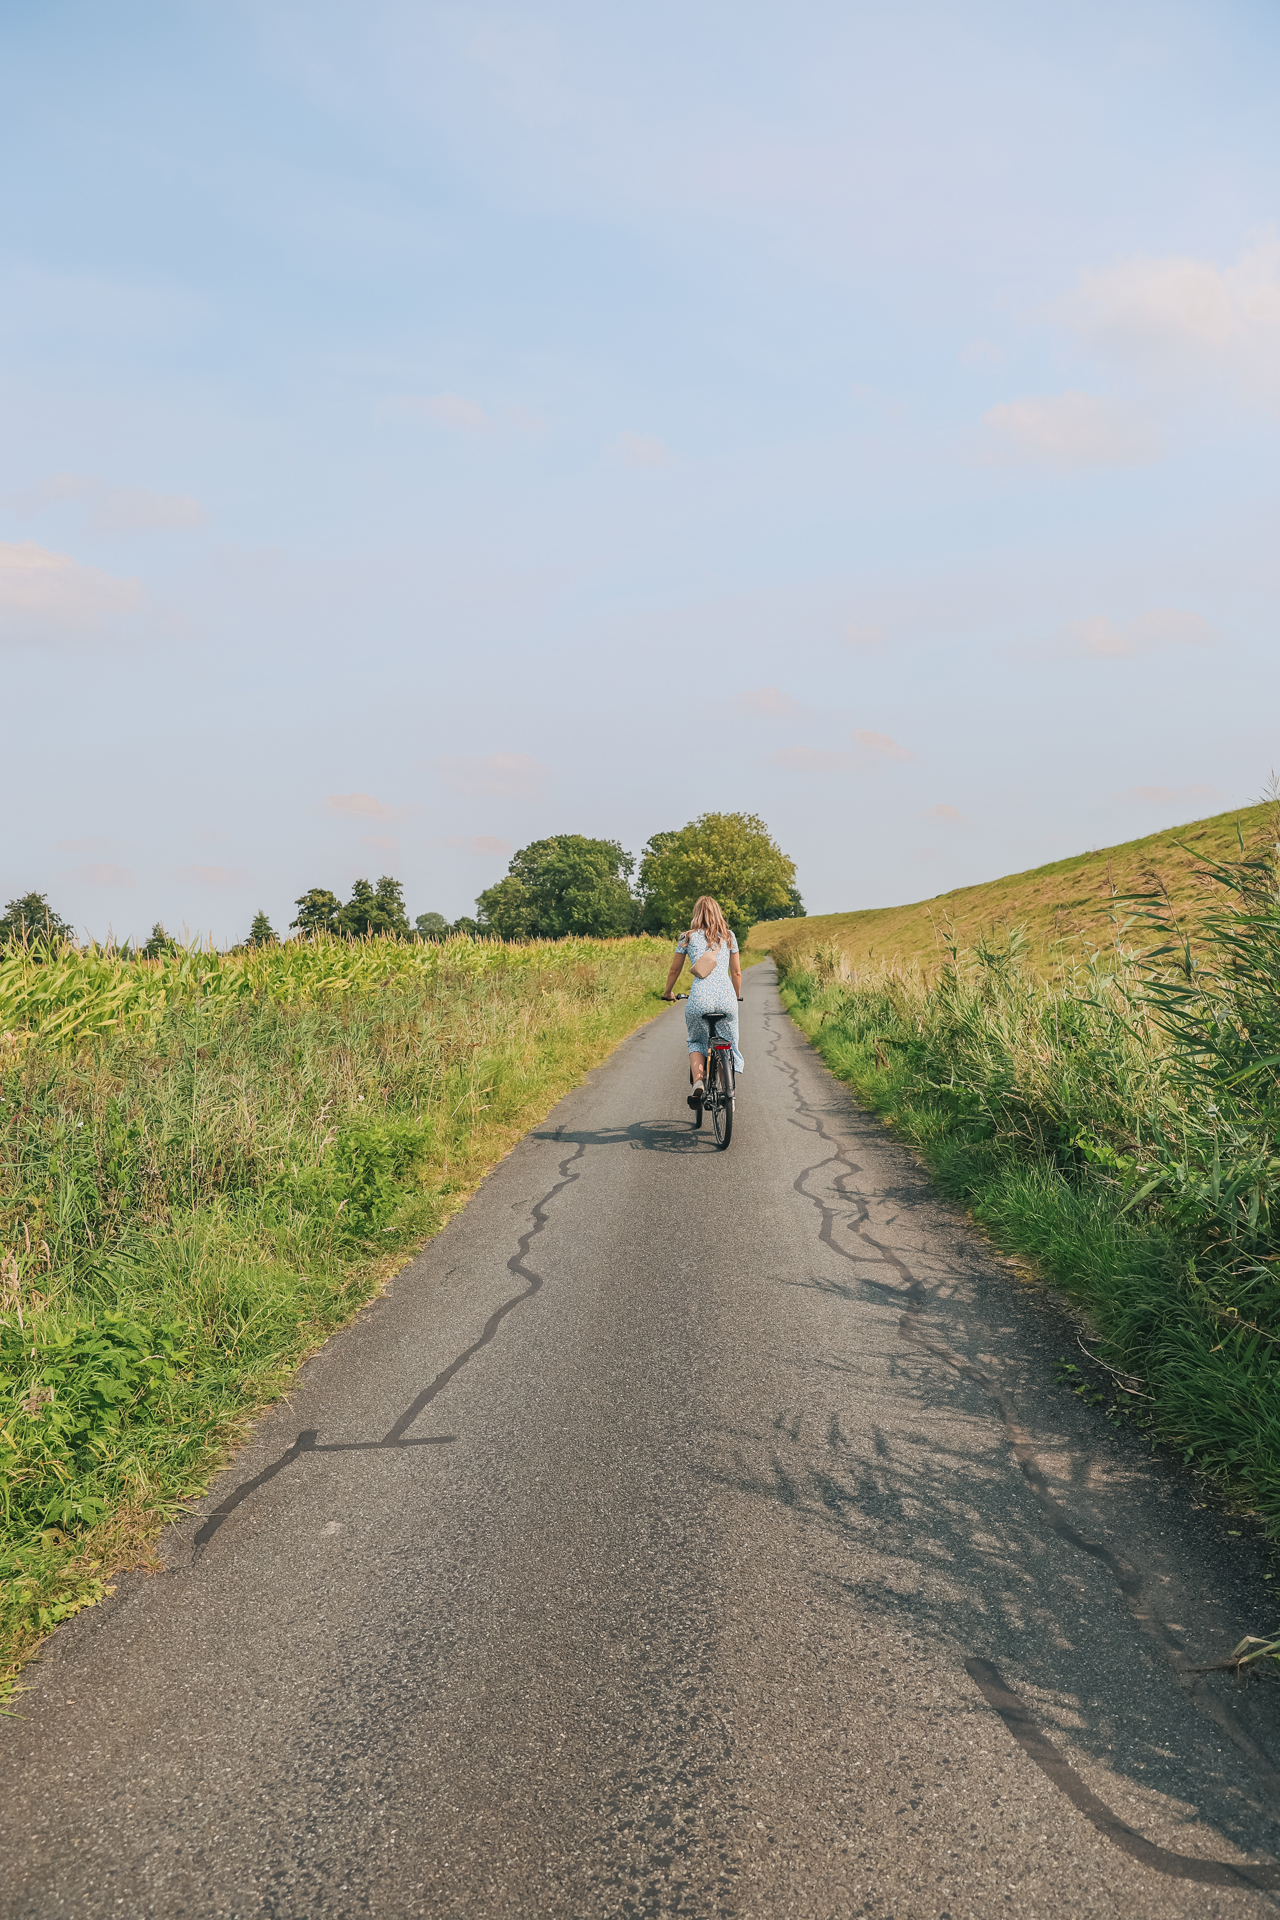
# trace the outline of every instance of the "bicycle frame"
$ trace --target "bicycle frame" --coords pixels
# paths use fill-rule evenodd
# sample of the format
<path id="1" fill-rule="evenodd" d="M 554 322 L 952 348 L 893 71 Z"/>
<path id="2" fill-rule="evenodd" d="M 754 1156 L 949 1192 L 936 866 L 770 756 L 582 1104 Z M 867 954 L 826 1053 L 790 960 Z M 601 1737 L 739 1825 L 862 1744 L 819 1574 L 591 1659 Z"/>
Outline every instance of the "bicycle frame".
<path id="1" fill-rule="evenodd" d="M 703 1100 L 697 1110 L 693 1125 L 695 1129 L 701 1129 L 704 1112 L 710 1112 L 718 1150 L 724 1150 L 729 1144 L 732 1132 L 736 1094 L 732 1042 L 719 1032 L 719 1022 L 730 1018 L 728 1014 L 707 1012 L 701 1016 L 707 1025 L 709 1034 Z M 677 995 L 676 999 L 687 999 L 689 995 Z"/>

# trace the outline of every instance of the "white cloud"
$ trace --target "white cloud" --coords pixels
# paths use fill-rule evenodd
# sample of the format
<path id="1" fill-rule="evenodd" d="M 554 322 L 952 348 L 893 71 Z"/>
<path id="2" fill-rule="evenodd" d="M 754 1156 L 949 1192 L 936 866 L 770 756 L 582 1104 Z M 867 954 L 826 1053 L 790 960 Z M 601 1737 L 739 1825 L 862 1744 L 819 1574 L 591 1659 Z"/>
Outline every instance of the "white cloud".
<path id="1" fill-rule="evenodd" d="M 668 463 L 671 457 L 670 452 L 664 442 L 654 436 L 625 432 L 613 444 L 612 450 L 623 463 L 632 466 L 656 466 Z"/>
<path id="2" fill-rule="evenodd" d="M 113 863 L 98 863 L 79 867 L 70 871 L 64 877 L 69 881 L 92 886 L 130 888 L 137 884 L 132 871 Z"/>
<path id="3" fill-rule="evenodd" d="M 1112 796 L 1112 803 L 1119 805 L 1166 805 L 1178 802 L 1208 805 L 1223 798 L 1219 790 L 1208 784 L 1196 783 L 1177 789 L 1162 785 L 1135 786 Z"/>
<path id="4" fill-rule="evenodd" d="M 952 824 L 968 824 L 965 817 L 959 809 L 947 803 L 940 803 L 921 812 L 920 818 Z"/>
<path id="5" fill-rule="evenodd" d="M 432 839 L 425 843 L 429 849 L 458 851 L 471 855 L 489 858 L 510 856 L 514 850 L 513 844 L 504 839 L 489 835 L 448 836 Z"/>
<path id="6" fill-rule="evenodd" d="M 325 807 L 330 813 L 345 814 L 365 818 L 395 820 L 403 817 L 404 809 L 389 805 L 367 794 L 357 792 L 352 794 L 326 796 Z"/>
<path id="7" fill-rule="evenodd" d="M 888 736 L 874 731 L 858 729 L 853 732 L 852 739 L 862 753 L 874 758 L 905 762 L 913 762 L 916 758 L 915 753 Z"/>
<path id="8" fill-rule="evenodd" d="M 851 624 L 846 628 L 844 639 L 846 645 L 856 648 L 870 648 L 879 646 L 884 642 L 886 635 L 884 627 L 879 625 L 863 625 Z"/>
<path id="9" fill-rule="evenodd" d="M 484 756 L 440 756 L 433 764 L 442 782 L 458 793 L 510 799 L 532 799 L 540 796 L 551 776 L 551 770 L 528 755 L 498 752 Z"/>
<path id="10" fill-rule="evenodd" d="M 859 729 L 851 734 L 855 752 L 796 746 L 783 749 L 769 755 L 769 764 L 802 772 L 815 773 L 842 771 L 865 771 L 869 762 L 879 760 L 912 762 L 917 758 L 913 752 L 888 736 L 871 730 Z"/>
<path id="11" fill-rule="evenodd" d="M 1161 458 L 1160 442 L 1152 428 L 1109 399 L 1071 390 L 1055 396 L 1032 396 L 995 406 L 982 415 L 992 457 L 1047 464 L 1061 468 L 1142 465 Z"/>
<path id="12" fill-rule="evenodd" d="M 219 865 L 206 865 L 194 864 L 177 869 L 174 876 L 177 880 L 200 887 L 225 888 L 243 884 L 249 877 L 246 871 L 228 869 Z"/>
<path id="13" fill-rule="evenodd" d="M 76 643 L 103 637 L 117 617 L 138 612 L 144 596 L 138 580 L 117 577 L 30 542 L 0 543 L 0 643 L 23 644 Z"/>
<path id="14" fill-rule="evenodd" d="M 1083 272 L 1078 292 L 1061 306 L 1062 313 L 1084 338 L 1146 368 L 1154 361 L 1214 363 L 1228 367 L 1254 386 L 1280 389 L 1280 237 L 1273 232 L 1242 253 L 1236 264 L 1223 268 L 1210 261 L 1183 256 L 1136 256 L 1100 273 Z"/>
<path id="15" fill-rule="evenodd" d="M 817 749 L 804 746 L 796 746 L 777 751 L 768 757 L 768 764 L 802 772 L 815 773 L 853 770 L 858 764 L 856 757 L 848 752 Z"/>
<path id="16" fill-rule="evenodd" d="M 957 357 L 961 365 L 970 369 L 994 366 L 1004 361 L 1005 354 L 1003 349 L 987 339 L 979 338 L 969 343 L 961 349 Z"/>
<path id="17" fill-rule="evenodd" d="M 757 689 L 745 691 L 737 696 L 735 705 L 742 712 L 770 717 L 787 718 L 800 714 L 803 710 L 802 705 L 777 687 L 764 687 Z"/>
<path id="18" fill-rule="evenodd" d="M 1105 616 L 1099 615 L 1067 623 L 1062 635 L 1062 649 L 1068 653 L 1095 658 L 1129 658 L 1161 648 L 1183 646 L 1210 646 L 1218 644 L 1220 636 L 1197 614 L 1170 608 L 1149 610 L 1123 626 L 1118 626 Z"/>
<path id="19" fill-rule="evenodd" d="M 187 495 L 171 495 L 130 487 L 106 488 L 98 498 L 90 514 L 89 523 L 92 528 L 104 532 L 130 532 L 201 528 L 207 523 L 207 514 L 198 501 Z"/>
<path id="20" fill-rule="evenodd" d="M 208 522 L 205 510 L 192 496 L 168 494 L 141 488 L 112 485 L 100 478 L 64 472 L 56 474 L 5 500 L 4 505 L 21 516 L 32 517 L 52 507 L 69 503 L 83 503 L 87 508 L 86 525 L 96 532 L 115 533 L 200 528 Z"/>
<path id="21" fill-rule="evenodd" d="M 460 434 L 473 436 L 486 433 L 494 427 L 493 417 L 478 403 L 457 394 L 447 393 L 423 396 L 402 395 L 392 397 L 381 404 L 378 411 L 384 417 L 397 417 L 422 421 Z"/>

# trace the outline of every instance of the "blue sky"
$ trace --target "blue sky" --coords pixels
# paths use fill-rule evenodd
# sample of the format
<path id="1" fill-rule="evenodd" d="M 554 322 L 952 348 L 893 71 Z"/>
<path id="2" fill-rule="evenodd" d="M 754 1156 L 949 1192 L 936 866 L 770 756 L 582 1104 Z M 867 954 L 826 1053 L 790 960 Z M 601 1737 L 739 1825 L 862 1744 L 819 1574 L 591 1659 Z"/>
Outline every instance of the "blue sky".
<path id="1" fill-rule="evenodd" d="M 573 4 L 71 4 L 0 1 L 0 161 L 10 188 L 0 240 L 0 641 L 6 768 L 0 898 L 35 887 L 86 932 L 147 933 L 153 920 L 231 941 L 261 904 L 283 928 L 302 889 L 395 873 L 413 912 L 466 912 L 518 844 L 560 829 L 619 838 L 629 849 L 708 808 L 758 811 L 793 858 L 811 911 L 908 900 L 1253 800 L 1279 760 L 1280 12 L 1268 4 L 883 5 Z"/>

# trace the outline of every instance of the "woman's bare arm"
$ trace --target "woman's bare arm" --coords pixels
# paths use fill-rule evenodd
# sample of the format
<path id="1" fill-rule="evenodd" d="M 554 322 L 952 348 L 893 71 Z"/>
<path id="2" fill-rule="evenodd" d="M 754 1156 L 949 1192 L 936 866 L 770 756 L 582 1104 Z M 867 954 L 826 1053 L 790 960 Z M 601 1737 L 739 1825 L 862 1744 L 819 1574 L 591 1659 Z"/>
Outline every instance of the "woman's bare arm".
<path id="1" fill-rule="evenodd" d="M 662 997 L 666 1000 L 671 1000 L 673 996 L 673 989 L 683 968 L 686 956 L 678 950 L 673 958 Z"/>
<path id="2" fill-rule="evenodd" d="M 729 974 L 737 996 L 740 1000 L 742 996 L 742 984 L 741 961 L 738 952 L 730 955 L 729 966 Z"/>

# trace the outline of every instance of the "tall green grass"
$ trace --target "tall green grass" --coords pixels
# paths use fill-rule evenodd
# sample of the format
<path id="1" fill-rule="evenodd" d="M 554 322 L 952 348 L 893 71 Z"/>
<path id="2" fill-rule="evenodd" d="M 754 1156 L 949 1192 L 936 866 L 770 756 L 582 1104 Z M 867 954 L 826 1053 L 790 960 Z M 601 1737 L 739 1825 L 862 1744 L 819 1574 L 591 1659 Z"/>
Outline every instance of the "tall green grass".
<path id="1" fill-rule="evenodd" d="M 192 953 L 136 964 L 97 950 L 38 963 L 19 954 L 0 971 L 0 1537 L 0 1666 L 19 1657 L 57 1620 L 100 1596 L 113 1569 L 145 1551 L 160 1522 L 202 1485 L 253 1414 L 285 1385 L 295 1369 L 460 1203 L 489 1165 L 628 1031 L 656 1010 L 667 944 L 637 939 L 504 945 L 457 940 L 435 947 L 325 939 L 237 956 Z"/>
<path id="2" fill-rule="evenodd" d="M 1145 950 L 1120 943 L 1047 979 L 1031 968 L 1020 931 L 965 949 L 952 947 L 935 970 L 854 971 L 836 944 L 792 956 L 784 976 L 784 999 L 830 1065 L 919 1149 L 945 1189 L 964 1204 L 1003 1250 L 1024 1256 L 1089 1310 L 1105 1362 L 1141 1386 L 1147 1418 L 1160 1437 L 1255 1508 L 1273 1534 L 1280 1534 L 1280 896 L 1275 849 L 1204 867 L 1214 902 L 1191 925 L 1157 895 L 1137 903 Z"/>

